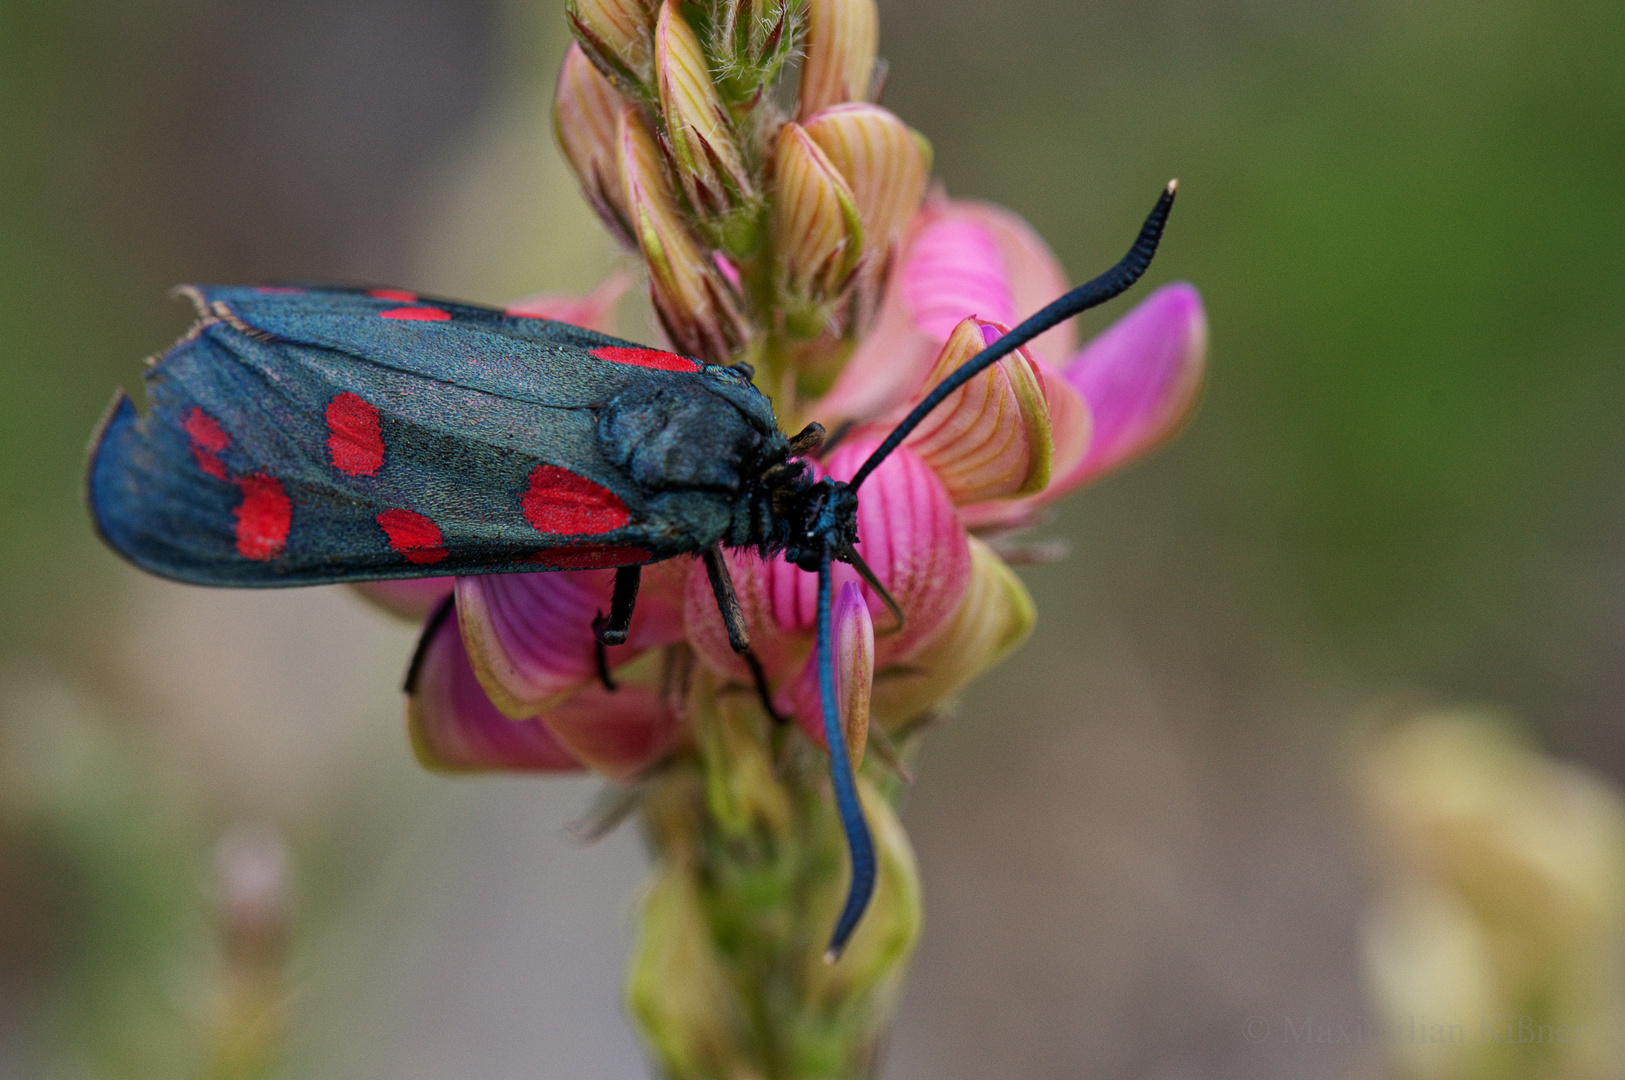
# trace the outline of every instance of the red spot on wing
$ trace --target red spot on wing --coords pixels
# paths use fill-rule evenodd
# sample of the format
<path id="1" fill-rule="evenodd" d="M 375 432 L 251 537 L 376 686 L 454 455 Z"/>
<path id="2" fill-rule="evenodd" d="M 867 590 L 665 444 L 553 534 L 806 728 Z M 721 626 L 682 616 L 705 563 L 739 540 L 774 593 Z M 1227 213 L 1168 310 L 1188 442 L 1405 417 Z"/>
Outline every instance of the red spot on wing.
<path id="1" fill-rule="evenodd" d="M 420 565 L 433 564 L 447 557 L 443 534 L 439 527 L 428 517 L 406 509 L 390 508 L 378 514 L 376 520 L 387 536 L 391 549 L 403 555 L 408 562 Z"/>
<path id="2" fill-rule="evenodd" d="M 521 498 L 522 515 L 532 527 L 543 533 L 570 535 L 593 535 L 610 532 L 627 524 L 630 518 L 625 504 L 607 488 L 558 466 L 544 464 L 536 467 L 529 476 L 529 486 Z"/>
<path id="3" fill-rule="evenodd" d="M 698 372 L 702 366 L 698 361 L 672 353 L 643 347 L 604 346 L 591 350 L 589 354 L 596 358 L 615 363 L 669 371 Z"/>
<path id="4" fill-rule="evenodd" d="M 632 546 L 586 545 L 576 547 L 558 548 L 540 552 L 529 557 L 526 561 L 552 569 L 598 569 L 639 564 L 649 561 L 653 554 L 642 548 Z"/>
<path id="5" fill-rule="evenodd" d="M 451 318 L 450 314 L 442 309 L 426 306 L 409 306 L 386 310 L 379 313 L 379 317 L 389 319 L 413 321 L 445 321 Z"/>
<path id="6" fill-rule="evenodd" d="M 407 304 L 416 304 L 419 298 L 416 293 L 405 290 L 386 288 L 367 290 L 366 295 L 372 298 Z"/>
<path id="7" fill-rule="evenodd" d="M 250 559 L 269 560 L 283 552 L 290 527 L 292 505 L 280 481 L 264 473 L 256 473 L 233 480 L 243 493 L 242 503 L 236 508 L 236 544 L 239 554 Z"/>
<path id="8" fill-rule="evenodd" d="M 190 439 L 192 452 L 199 467 L 209 475 L 222 480 L 227 479 L 227 468 L 217 455 L 230 445 L 230 439 L 219 426 L 218 422 L 199 407 L 194 406 L 183 421 L 182 427 Z"/>
<path id="9" fill-rule="evenodd" d="M 374 476 L 383 464 L 384 450 L 379 415 L 375 407 L 354 393 L 343 392 L 330 401 L 324 412 L 329 432 L 327 447 L 332 464 L 338 470 L 351 476 Z"/>

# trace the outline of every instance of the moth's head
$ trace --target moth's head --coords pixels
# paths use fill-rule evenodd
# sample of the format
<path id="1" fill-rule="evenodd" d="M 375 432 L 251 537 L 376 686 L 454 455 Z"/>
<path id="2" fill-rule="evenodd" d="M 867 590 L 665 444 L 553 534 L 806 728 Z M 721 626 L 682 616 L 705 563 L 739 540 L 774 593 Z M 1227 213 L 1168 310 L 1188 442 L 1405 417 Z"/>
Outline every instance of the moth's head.
<path id="1" fill-rule="evenodd" d="M 786 560 L 809 572 L 817 571 L 825 549 L 837 554 L 851 551 L 857 540 L 857 495 L 846 482 L 826 477 L 809 483 L 794 493 L 787 510 L 789 540 L 785 549 Z"/>

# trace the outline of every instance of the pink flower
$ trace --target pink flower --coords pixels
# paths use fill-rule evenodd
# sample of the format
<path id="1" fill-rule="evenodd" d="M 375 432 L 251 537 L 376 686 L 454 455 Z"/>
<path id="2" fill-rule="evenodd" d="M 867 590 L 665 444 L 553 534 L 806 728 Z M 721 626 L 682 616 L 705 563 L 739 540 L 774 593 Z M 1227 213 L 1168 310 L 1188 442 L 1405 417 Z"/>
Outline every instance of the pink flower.
<path id="1" fill-rule="evenodd" d="M 544 767 L 588 766 L 615 778 L 636 774 L 669 751 L 681 733 L 679 702 L 668 696 L 662 651 L 683 640 L 682 599 L 691 561 L 673 560 L 646 568 L 628 643 L 605 650 L 617 689 L 611 693 L 601 682 L 592 627 L 594 615 L 609 610 L 614 570 L 568 571 L 462 577 L 456 580 L 456 632 L 437 629 L 426 646 L 411 707 L 417 746 L 453 746 L 466 758 L 468 745 L 477 744 L 483 755 L 476 766 L 449 755 L 448 768 L 529 768 L 545 737 L 569 764 Z"/>
<path id="2" fill-rule="evenodd" d="M 971 380 L 916 429 L 865 485 L 858 515 L 858 551 L 906 614 L 903 627 L 852 566 L 835 565 L 836 642 L 841 712 L 854 758 L 861 760 L 872 701 L 880 722 L 896 722 L 948 695 L 1019 642 L 1032 624 L 1032 604 L 1016 577 L 966 529 L 1021 524 L 1040 506 L 1153 448 L 1181 425 L 1198 397 L 1205 363 L 1206 327 L 1199 295 L 1187 284 L 1160 287 L 1081 351 L 1070 324 L 1057 327 Z M 750 667 L 730 647 L 707 577 L 689 558 L 647 567 L 628 643 L 606 651 L 616 690 L 603 686 L 592 628 L 593 616 L 609 609 L 613 570 L 468 577 L 455 584 L 458 634 L 440 626 L 427 642 L 411 707 L 414 742 L 423 759 L 443 769 L 560 769 L 587 766 L 614 777 L 629 777 L 657 763 L 684 738 L 681 689 L 672 667 L 690 648 L 702 663 L 742 687 L 752 687 Z M 863 423 L 814 471 L 847 480 L 895 423 L 939 381 L 1022 318 L 1067 290 L 1065 274 L 1047 247 L 1018 217 L 993 206 L 936 199 L 916 216 L 874 325 L 816 412 L 825 421 L 854 416 Z M 730 549 L 725 554 L 753 645 L 779 712 L 792 714 L 809 738 L 824 746 L 814 644 L 816 576 L 778 559 Z M 614 280 L 585 301 L 555 296 L 526 302 L 525 312 L 598 322 L 625 284 Z M 397 610 L 425 611 L 451 591 L 446 578 L 368 586 L 374 596 Z"/>
<path id="3" fill-rule="evenodd" d="M 1065 273 L 1043 241 L 1014 214 L 987 204 L 937 198 L 920 211 L 887 289 L 874 325 L 815 412 L 828 424 L 856 418 L 868 433 L 886 429 L 979 345 L 973 337 L 956 336 L 967 318 L 980 324 L 985 342 L 1067 290 Z M 1004 492 L 996 499 L 975 491 L 955 500 L 966 523 L 974 527 L 1021 522 L 1039 507 L 1154 448 L 1176 431 L 1195 408 L 1205 370 L 1207 331 L 1201 300 L 1194 287 L 1181 283 L 1160 287 L 1080 352 L 1075 350 L 1075 328 L 1070 321 L 1043 334 L 1018 354 L 1040 384 L 1048 415 L 1050 474 L 1041 491 Z M 1030 415 L 1031 391 L 1012 384 L 1003 399 Z M 967 408 L 961 424 L 996 422 L 994 416 Z M 935 415 L 921 428 L 954 431 L 954 421 Z M 1023 423 L 1029 440 L 1040 438 L 1043 424 Z M 920 449 L 927 436 L 917 431 L 908 443 Z M 951 449 L 953 439 L 937 438 L 938 449 Z"/>
<path id="4" fill-rule="evenodd" d="M 856 585 L 875 627 L 874 668 L 910 663 L 956 613 L 970 580 L 972 565 L 969 543 L 943 482 L 924 460 L 905 447 L 888 458 L 865 485 L 858 512 L 859 552 L 905 613 L 904 627 L 895 631 L 895 618 L 853 567 L 837 563 L 833 569 L 833 588 L 842 596 L 848 584 Z M 749 551 L 725 552 L 756 654 L 783 710 L 792 711 L 810 738 L 823 745 L 822 720 L 805 695 L 788 687 L 788 680 L 799 676 L 813 652 L 818 577 L 777 558 L 764 560 Z M 688 639 L 704 663 L 744 685 L 750 685 L 750 672 L 743 659 L 732 651 L 705 574 L 695 573 L 689 579 L 685 614 Z M 849 479 L 879 440 L 856 440 L 842 445 L 818 470 L 838 479 Z"/>

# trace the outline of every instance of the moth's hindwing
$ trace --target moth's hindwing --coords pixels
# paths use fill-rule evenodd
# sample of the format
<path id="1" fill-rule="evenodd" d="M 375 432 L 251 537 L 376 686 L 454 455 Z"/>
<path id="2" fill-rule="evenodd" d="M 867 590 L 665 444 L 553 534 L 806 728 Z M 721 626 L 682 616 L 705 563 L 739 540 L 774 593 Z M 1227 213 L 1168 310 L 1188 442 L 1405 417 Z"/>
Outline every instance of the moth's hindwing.
<path id="1" fill-rule="evenodd" d="M 146 373 L 147 416 L 120 392 L 91 445 L 87 497 L 98 530 L 113 548 L 143 569 L 181 581 L 220 586 L 276 586 L 389 578 L 632 565 L 693 551 L 720 539 L 732 508 L 728 494 L 704 491 L 651 492 L 605 458 L 595 430 L 596 411 L 616 395 L 650 381 L 712 380 L 699 362 L 573 327 L 399 293 L 396 291 L 194 289 L 204 319 Z"/>

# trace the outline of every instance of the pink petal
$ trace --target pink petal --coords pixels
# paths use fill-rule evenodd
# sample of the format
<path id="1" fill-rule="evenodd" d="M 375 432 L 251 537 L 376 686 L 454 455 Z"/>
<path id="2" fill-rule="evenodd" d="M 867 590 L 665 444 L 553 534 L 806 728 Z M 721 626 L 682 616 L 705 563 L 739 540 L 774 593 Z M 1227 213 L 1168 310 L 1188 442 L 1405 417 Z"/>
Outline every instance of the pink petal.
<path id="1" fill-rule="evenodd" d="M 1065 378 L 1086 400 L 1094 425 L 1088 452 L 1075 468 L 1051 486 L 1055 495 L 1068 491 L 1155 448 L 1178 430 L 1194 409 L 1205 374 L 1208 328 L 1199 292 L 1187 283 L 1172 283 L 1158 289 L 1084 348 L 1065 371 Z"/>
<path id="2" fill-rule="evenodd" d="M 831 431 L 845 419 L 868 420 L 890 411 L 918 385 L 943 344 L 915 326 L 901 297 L 900 273 L 892 273 L 875 322 L 864 335 L 828 393 L 814 405 L 818 417 Z"/>
<path id="3" fill-rule="evenodd" d="M 938 198 L 919 211 L 882 300 L 878 315 L 834 385 L 819 406 L 819 417 L 827 421 L 868 420 L 891 410 L 918 386 L 941 346 L 962 318 L 973 316 L 1011 326 L 1061 295 L 1070 287 L 1063 269 L 1043 240 L 1017 215 L 991 204 Z M 1077 332 L 1072 320 L 1038 337 L 1028 348 L 1034 357 L 1059 366 L 1074 347 Z"/>
<path id="4" fill-rule="evenodd" d="M 615 308 L 633 281 L 633 276 L 624 269 L 616 269 L 590 293 L 584 296 L 561 293 L 545 293 L 533 295 L 508 306 L 507 314 L 554 320 L 607 333 L 614 333 Z"/>
<path id="5" fill-rule="evenodd" d="M 408 699 L 408 724 L 414 750 L 425 767 L 442 771 L 549 771 L 576 770 L 582 767 L 545 725 L 536 720 L 510 720 L 500 712 L 483 692 L 468 660 L 455 620 L 449 617 L 441 622 L 427 645 L 417 673 L 416 692 Z"/>
<path id="6" fill-rule="evenodd" d="M 1001 255 L 1013 304 L 1011 318 L 1003 321 L 1012 324 L 1031 315 L 1069 290 L 1072 286 L 1065 270 L 1050 248 L 1029 224 L 1017 214 L 991 203 L 969 200 L 949 200 L 944 211 L 950 220 L 960 220 L 980 226 L 995 240 Z M 1069 320 L 1035 339 L 1027 347 L 1037 359 L 1061 366 L 1076 347 L 1077 333 L 1075 321 Z"/>
<path id="7" fill-rule="evenodd" d="M 914 326 L 938 341 L 945 341 L 962 319 L 973 316 L 1009 324 L 1014 318 L 1014 301 L 1002 252 L 990 231 L 978 223 L 951 215 L 926 226 L 914 238 L 899 269 L 902 299 Z"/>
<path id="8" fill-rule="evenodd" d="M 969 543 L 942 482 L 924 461 L 905 446 L 891 455 L 869 478 L 859 495 L 857 550 L 902 607 L 907 621 L 901 632 L 889 633 L 894 621 L 881 600 L 865 584 L 861 589 L 872 618 L 878 626 L 875 663 L 882 666 L 908 659 L 953 614 L 970 578 Z M 816 574 L 805 572 L 776 557 L 767 561 L 747 552 L 725 552 L 751 636 L 752 646 L 774 686 L 801 669 L 811 645 L 816 613 Z M 690 642 L 709 665 L 748 685 L 749 669 L 731 650 L 705 573 L 696 569 L 689 581 L 685 614 Z M 845 479 L 854 473 L 879 440 L 847 441 L 824 463 L 830 475 Z M 860 579 L 854 569 L 838 562 L 833 569 L 835 589 Z"/>
<path id="9" fill-rule="evenodd" d="M 613 693 L 596 681 L 538 717 L 536 722 L 549 728 L 560 744 L 586 765 L 614 779 L 624 779 L 641 772 L 667 754 L 683 732 L 678 712 L 661 696 L 659 689 L 621 680 Z"/>
<path id="10" fill-rule="evenodd" d="M 456 586 L 458 615 L 474 666 L 487 693 L 504 713 L 515 718 L 529 717 L 556 704 L 598 675 L 592 623 L 598 612 L 609 613 L 615 570 L 586 570 L 460 577 Z M 682 559 L 646 566 L 627 645 L 609 649 L 610 665 L 621 664 L 645 650 L 682 640 L 682 597 L 690 560 Z"/>
<path id="11" fill-rule="evenodd" d="M 454 577 L 435 577 L 431 578 L 403 579 L 358 583 L 352 586 L 356 593 L 371 603 L 397 616 L 420 622 L 453 590 Z"/>

